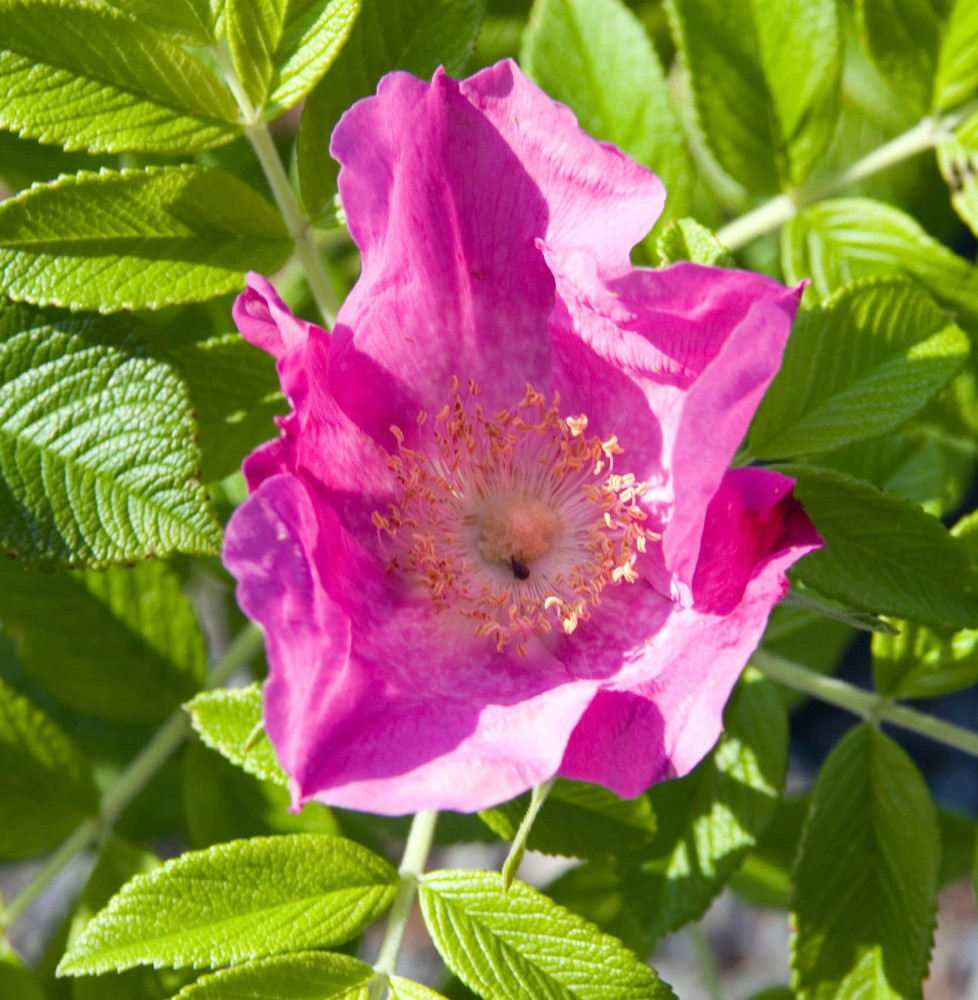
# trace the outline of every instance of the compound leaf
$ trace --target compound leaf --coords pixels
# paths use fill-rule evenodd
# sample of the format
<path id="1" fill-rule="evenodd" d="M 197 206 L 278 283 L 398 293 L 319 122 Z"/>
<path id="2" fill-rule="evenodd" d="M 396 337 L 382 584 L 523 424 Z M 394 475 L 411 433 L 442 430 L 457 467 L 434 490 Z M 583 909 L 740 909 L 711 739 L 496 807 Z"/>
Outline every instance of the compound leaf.
<path id="1" fill-rule="evenodd" d="M 237 108 L 226 88 L 202 65 L 180 48 L 138 21 L 111 7 L 77 0 L 1 0 L 0 79 L 5 98 L 0 104 L 0 126 L 70 150 L 98 152 L 138 151 L 174 154 L 195 152 L 229 142 L 241 133 Z"/>
<path id="2" fill-rule="evenodd" d="M 750 431 L 750 452 L 758 458 L 778 458 L 828 450 L 893 430 L 914 414 L 961 370 L 969 353 L 969 340 L 923 290 L 902 279 L 891 278 L 844 289 L 824 304 L 801 315 L 795 323 L 780 370 L 758 410 Z"/>
<path id="3" fill-rule="evenodd" d="M 0 204 L 0 277 L 7 295 L 14 300 L 106 312 L 199 301 L 240 289 L 248 268 L 271 273 L 287 260 L 293 246 L 280 214 L 249 186 L 223 170 L 184 166 L 76 174 L 45 185 L 37 185 Z"/>
<path id="4" fill-rule="evenodd" d="M 449 869 L 426 874 L 420 888 L 421 907 L 429 932 L 446 965 L 468 986 L 480 995 L 498 1000 L 522 1000 L 526 997 L 546 997 L 555 1000 L 600 1000 L 608 996 L 626 996 L 633 1000 L 667 1000 L 674 995 L 652 970 L 615 939 L 600 932 L 598 928 L 561 907 L 542 894 L 517 881 L 504 893 L 500 874 Z"/>
<path id="5" fill-rule="evenodd" d="M 215 553 L 221 534 L 196 476 L 198 459 L 192 417 L 184 386 L 168 366 L 150 357 L 132 320 L 83 316 L 0 303 L 0 542 L 4 550 L 28 563 L 104 566 L 110 563 L 175 552 Z"/>
<path id="6" fill-rule="evenodd" d="M 237 841 L 181 856 L 152 873 L 135 878 L 86 926 L 84 934 L 69 950 L 59 967 L 59 975 L 83 975 L 144 965 L 205 968 L 341 943 L 353 937 L 385 911 L 392 901 L 398 877 L 388 862 L 352 841 L 329 835 L 299 834 Z"/>
<path id="7" fill-rule="evenodd" d="M 923 779 L 904 750 L 866 722 L 852 730 L 831 752 L 817 778 L 794 872 L 793 932 L 791 946 L 795 993 L 802 1000 L 865 996 L 911 1000 L 919 999 L 932 943 L 939 871 L 940 836 L 934 804 Z"/>

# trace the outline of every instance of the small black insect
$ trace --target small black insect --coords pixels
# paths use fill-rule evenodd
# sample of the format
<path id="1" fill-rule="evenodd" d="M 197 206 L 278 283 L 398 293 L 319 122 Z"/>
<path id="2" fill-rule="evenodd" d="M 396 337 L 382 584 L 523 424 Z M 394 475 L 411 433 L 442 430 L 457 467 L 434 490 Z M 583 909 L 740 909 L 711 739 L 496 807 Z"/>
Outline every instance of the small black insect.
<path id="1" fill-rule="evenodd" d="M 520 580 L 527 580 L 530 575 L 530 570 L 528 566 L 514 556 L 510 562 L 512 572 L 515 579 Z"/>

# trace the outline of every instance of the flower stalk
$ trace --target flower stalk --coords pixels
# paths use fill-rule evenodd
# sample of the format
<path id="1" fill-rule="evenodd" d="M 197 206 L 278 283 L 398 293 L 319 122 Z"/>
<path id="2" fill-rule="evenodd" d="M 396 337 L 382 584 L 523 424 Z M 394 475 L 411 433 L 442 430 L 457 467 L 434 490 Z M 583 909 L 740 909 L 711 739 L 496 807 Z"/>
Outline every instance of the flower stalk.
<path id="1" fill-rule="evenodd" d="M 503 891 L 508 891 L 514 879 L 525 852 L 528 837 L 537 816 L 548 796 L 554 784 L 556 779 L 551 780 L 533 788 L 529 805 L 522 821 L 511 844 L 507 857 L 502 867 Z"/>
<path id="2" fill-rule="evenodd" d="M 896 703 L 891 698 L 863 690 L 836 678 L 826 676 L 764 650 L 757 650 L 751 659 L 751 663 L 771 679 L 788 687 L 843 709 L 868 720 L 885 722 L 922 735 L 978 758 L 978 733 Z"/>
<path id="3" fill-rule="evenodd" d="M 400 880 L 377 958 L 374 964 L 374 972 L 386 982 L 387 978 L 394 974 L 419 883 L 431 848 L 438 812 L 425 810 L 417 813 L 413 818 L 399 870 Z"/>
<path id="4" fill-rule="evenodd" d="M 251 103 L 227 55 L 219 46 L 212 49 L 215 59 L 238 106 L 245 126 L 245 134 L 261 166 L 274 198 L 294 244 L 294 252 L 304 271 L 308 286 L 327 330 L 334 325 L 339 304 L 315 242 L 309 220 L 299 207 L 290 181 L 279 156 L 267 124 L 261 120 L 259 111 Z"/>
<path id="5" fill-rule="evenodd" d="M 716 234 L 719 241 L 730 250 L 739 249 L 756 239 L 783 226 L 805 208 L 875 174 L 936 146 L 956 127 L 978 109 L 978 101 L 974 101 L 947 115 L 940 117 L 927 117 L 905 132 L 873 150 L 846 168 L 826 178 L 809 182 L 790 192 L 775 197 L 720 228 Z"/>
<path id="6" fill-rule="evenodd" d="M 121 814 L 150 781 L 190 733 L 190 721 L 184 709 L 180 708 L 160 727 L 150 741 L 115 783 L 103 796 L 98 815 L 82 822 L 51 856 L 35 877 L 13 898 L 0 917 L 4 934 L 17 922 L 51 881 L 77 856 L 108 835 Z M 220 687 L 255 656 L 263 644 L 263 634 L 254 625 L 248 624 L 238 635 L 209 674 L 207 688 Z"/>

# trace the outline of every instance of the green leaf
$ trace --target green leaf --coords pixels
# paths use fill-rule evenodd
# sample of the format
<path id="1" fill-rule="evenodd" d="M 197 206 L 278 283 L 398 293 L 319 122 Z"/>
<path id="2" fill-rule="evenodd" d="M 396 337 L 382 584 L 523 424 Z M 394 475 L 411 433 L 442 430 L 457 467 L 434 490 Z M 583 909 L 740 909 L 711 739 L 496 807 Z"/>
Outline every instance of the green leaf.
<path id="1" fill-rule="evenodd" d="M 59 975 L 83 975 L 144 965 L 203 968 L 313 948 L 327 947 L 350 939 L 383 913 L 391 904 L 399 876 L 386 861 L 350 840 L 326 835 L 301 834 L 239 841 L 180 856 L 157 871 L 132 880 L 86 928 L 82 938 L 69 950 L 58 969 Z"/>
<path id="2" fill-rule="evenodd" d="M 85 149 L 94 152 L 138 151 L 177 154 L 198 151 L 226 143 L 241 133 L 237 109 L 225 87 L 205 68 L 176 45 L 112 7 L 75 0 L 1 0 L 0 9 L 3 31 L 0 41 L 0 80 L 5 96 L 0 106 L 0 126 L 45 142 L 59 144 L 70 150 Z"/>
<path id="3" fill-rule="evenodd" d="M 875 635 L 872 644 L 874 680 L 879 693 L 899 698 L 919 698 L 936 697 L 966 688 L 978 682 L 978 630 L 966 629 L 953 633 L 938 631 L 907 621 L 895 621 L 899 634 L 895 636 Z"/>
<path id="4" fill-rule="evenodd" d="M 777 810 L 787 766 L 787 717 L 774 685 L 751 671 L 736 689 L 724 712 L 724 733 L 714 751 L 689 776 L 656 785 L 648 792 L 661 828 L 639 864 L 622 869 L 621 880 L 627 909 L 650 937 L 656 939 L 699 917 L 739 866 Z"/>
<path id="5" fill-rule="evenodd" d="M 98 797 L 87 761 L 63 731 L 46 715 L 0 680 L 0 810 L 4 818 L 0 828 L 0 858 L 7 859 L 36 852 L 71 832 L 77 824 L 97 811 Z"/>
<path id="6" fill-rule="evenodd" d="M 938 164 L 950 190 L 952 204 L 960 217 L 965 221 L 974 233 L 978 233 L 978 112 L 970 117 L 954 132 L 944 137 L 937 146 Z"/>
<path id="7" fill-rule="evenodd" d="M 938 696 L 967 688 L 978 681 L 978 630 L 966 629 L 956 632 L 931 629 L 913 622 L 901 621 L 896 623 L 899 633 L 892 636 L 874 636 L 872 647 L 874 680 L 879 693 L 897 698 L 922 698 Z M 972 515 L 957 523 L 951 534 L 961 540 L 966 547 L 973 550 L 978 536 L 978 518 Z"/>
<path id="8" fill-rule="evenodd" d="M 940 855 L 941 867 L 939 883 L 942 888 L 952 882 L 959 880 L 971 870 L 972 855 L 978 829 L 975 819 L 939 807 L 938 816 L 942 843 Z"/>
<path id="9" fill-rule="evenodd" d="M 716 238 L 712 232 L 692 218 L 682 218 L 670 222 L 659 237 L 656 246 L 660 264 L 664 266 L 680 261 L 692 261 L 697 263 L 722 267 L 736 267 L 736 262 L 732 255 Z"/>
<path id="10" fill-rule="evenodd" d="M 251 188 L 224 170 L 184 166 L 81 174 L 34 187 L 0 204 L 0 277 L 6 294 L 14 300 L 105 312 L 199 301 L 241 288 L 248 268 L 270 273 L 285 263 L 293 246 L 279 213 Z"/>
<path id="11" fill-rule="evenodd" d="M 535 0 L 523 39 L 520 62 L 526 73 L 552 97 L 573 109 L 582 128 L 597 139 L 611 142 L 640 163 L 655 170 L 664 182 L 667 198 L 663 221 L 692 212 L 693 186 L 696 174 L 680 122 L 671 102 L 663 69 L 650 39 L 636 15 L 619 0 Z"/>
<path id="12" fill-rule="evenodd" d="M 83 889 L 77 906 L 67 922 L 64 938 L 58 948 L 58 955 L 81 937 L 87 925 L 123 884 L 136 875 L 155 871 L 161 864 L 156 856 L 117 836 L 110 836 L 102 843 L 97 861 Z M 97 980 L 81 980 L 69 984 L 71 1000 L 162 1000 L 172 993 L 160 983 L 160 975 L 152 969 L 139 968 Z"/>
<path id="13" fill-rule="evenodd" d="M 774 818 L 731 882 L 731 887 L 752 905 L 786 910 L 790 908 L 793 889 L 792 872 L 804 824 L 810 805 L 810 795 L 784 800 Z M 941 833 L 940 867 L 939 886 L 944 887 L 970 872 L 976 832 L 976 820 L 939 808 L 937 817 Z"/>
<path id="14" fill-rule="evenodd" d="M 930 107 L 943 23 L 944 0 L 857 0 L 857 11 L 861 36 L 875 65 L 906 105 L 919 115 L 925 114 Z"/>
<path id="15" fill-rule="evenodd" d="M 8 563 L 0 564 L 0 624 L 16 639 L 21 665 L 56 699 L 77 711 L 120 722 L 137 723 L 161 721 L 204 684 L 207 647 L 192 608 L 182 592 L 180 578 L 170 565 L 154 560 L 131 568 L 114 567 L 105 572 L 45 574 L 25 571 Z M 51 621 L 58 621 L 59 628 L 51 629 Z"/>
<path id="16" fill-rule="evenodd" d="M 531 830 L 527 847 L 546 853 L 588 858 L 609 856 L 640 847 L 649 842 L 655 832 L 656 820 L 648 798 L 645 794 L 629 800 L 623 800 L 600 786 L 558 779 L 551 790 Z M 526 812 L 530 796 L 524 795 L 501 806 L 480 812 L 480 818 L 504 840 L 512 841 Z"/>
<path id="17" fill-rule="evenodd" d="M 369 985 L 377 977 L 370 966 L 350 956 L 320 952 L 298 952 L 239 965 L 204 976 L 180 992 L 178 1000 L 370 1000 Z"/>
<path id="18" fill-rule="evenodd" d="M 183 385 L 166 364 L 151 359 L 131 320 L 80 316 L 0 303 L 0 546 L 27 563 L 64 563 L 94 566 L 174 552 L 213 553 L 219 548 L 220 533 L 196 476 L 197 455 L 193 421 Z"/>
<path id="19" fill-rule="evenodd" d="M 362 0 L 362 10 L 346 43 L 327 72 L 307 97 L 295 147 L 302 199 L 313 216 L 323 216 L 332 204 L 339 166 L 329 155 L 329 138 L 342 113 L 358 99 L 374 92 L 382 75 L 399 68 L 427 80 L 442 63 L 450 74 L 459 75 L 474 45 L 485 10 L 485 0 Z"/>
<path id="20" fill-rule="evenodd" d="M 166 4 L 155 0 L 107 0 L 110 4 L 157 30 L 188 43 L 202 46 L 214 44 L 217 40 L 217 25 L 225 0 L 167 0 Z"/>
<path id="21" fill-rule="evenodd" d="M 446 1000 L 443 996 L 425 986 L 398 976 L 391 976 L 390 980 L 391 1000 Z"/>
<path id="22" fill-rule="evenodd" d="M 275 118 L 300 100 L 327 71 L 349 35 L 360 9 L 361 0 L 225 0 L 225 26 L 235 67 L 251 103 L 265 121 Z"/>
<path id="23" fill-rule="evenodd" d="M 752 905 L 787 910 L 790 906 L 792 890 L 791 872 L 803 826 L 809 807 L 809 796 L 783 799 L 774 816 L 730 883 L 732 888 Z"/>
<path id="24" fill-rule="evenodd" d="M 36 181 L 49 181 L 62 174 L 78 172 L 85 169 L 96 170 L 103 166 L 110 166 L 115 160 L 109 155 L 95 156 L 79 152 L 69 153 L 55 146 L 43 145 L 34 140 L 19 137 L 10 132 L 0 130 L 0 180 L 8 190 L 8 196 L 29 186 Z"/>
<path id="25" fill-rule="evenodd" d="M 951 0 L 951 5 L 946 22 L 938 60 L 934 89 L 933 108 L 937 111 L 946 111 L 957 107 L 972 97 L 978 89 L 978 8 L 969 0 Z"/>
<path id="26" fill-rule="evenodd" d="M 263 780 L 287 787 L 288 779 L 279 764 L 267 736 L 261 731 L 262 719 L 261 686 L 256 683 L 244 688 L 220 689 L 200 694 L 188 704 L 192 725 L 205 744 L 247 772 Z"/>
<path id="27" fill-rule="evenodd" d="M 886 491 L 920 506 L 931 515 L 939 517 L 960 505 L 965 491 L 972 480 L 975 462 L 965 449 L 939 425 L 924 419 L 914 421 L 901 432 L 847 446 L 818 456 L 817 465 L 872 483 Z"/>
<path id="28" fill-rule="evenodd" d="M 801 183 L 816 164 L 831 140 L 836 120 L 841 58 L 836 0 L 783 0 L 777 4 L 760 0 L 730 4 L 725 0 L 669 0 L 667 6 L 675 40 L 691 79 L 693 97 L 703 136 L 722 167 L 736 180 L 754 193 L 769 194 L 783 185 Z"/>
<path id="29" fill-rule="evenodd" d="M 281 393 L 273 359 L 234 333 L 168 349 L 162 356 L 177 369 L 187 386 L 197 421 L 201 454 L 201 479 L 205 482 L 216 482 L 240 468 L 243 458 L 258 445 L 275 435 L 274 417 L 287 412 L 288 407 Z"/>
<path id="30" fill-rule="evenodd" d="M 12 952 L 8 953 L 4 944 L 0 944 L 0 996 L 8 997 L 12 1000 L 45 1000 L 44 994 L 34 975 L 19 962 Z"/>
<path id="31" fill-rule="evenodd" d="M 886 494 L 871 485 L 831 471 L 798 465 L 783 469 L 796 479 L 795 494 L 802 502 L 826 544 L 826 548 L 806 557 L 795 569 L 798 579 L 826 596 L 875 613 L 907 618 L 938 627 L 957 628 L 978 626 L 978 575 L 962 543 L 949 535 L 941 523 L 908 502 Z"/>
<path id="32" fill-rule="evenodd" d="M 277 784 L 262 781 L 244 772 L 196 740 L 187 749 L 182 762 L 182 794 L 183 808 L 192 848 L 203 848 L 238 838 L 253 837 L 277 833 L 340 833 L 339 825 L 330 808 L 315 802 L 307 802 L 299 813 L 291 813 L 289 793 Z"/>
<path id="33" fill-rule="evenodd" d="M 618 941 L 519 881 L 504 894 L 500 874 L 449 869 L 424 876 L 420 888 L 421 907 L 429 932 L 446 965 L 472 990 L 494 1000 L 523 1000 L 527 997 L 546 997 L 555 1000 L 596 1000 L 610 996 L 626 996 L 631 1000 L 673 997 L 672 991 L 656 974 Z"/>
<path id="34" fill-rule="evenodd" d="M 822 673 L 831 673 L 840 661 L 854 634 L 851 626 L 838 619 L 824 616 L 821 610 L 808 608 L 782 600 L 772 612 L 763 640 L 763 649 Z M 782 687 L 779 691 L 783 704 L 790 709 L 803 699 L 800 693 Z M 789 594 L 818 598 L 820 604 L 827 601 L 812 591 L 794 586 Z"/>
<path id="35" fill-rule="evenodd" d="M 758 458 L 780 458 L 828 450 L 893 430 L 913 415 L 961 370 L 969 352 L 969 340 L 923 290 L 897 277 L 853 286 L 797 318 L 780 369 L 760 406 L 750 429 L 749 450 Z"/>
<path id="36" fill-rule="evenodd" d="M 865 722 L 851 731 L 832 751 L 817 779 L 794 873 L 795 893 L 792 917 L 792 961 L 795 991 L 800 1000 L 866 996 L 915 1000 L 921 996 L 921 983 L 926 974 L 934 926 L 939 865 L 940 839 L 934 806 L 925 783 L 907 755 L 890 739 Z"/>
<path id="37" fill-rule="evenodd" d="M 811 276 L 813 290 L 822 298 L 861 277 L 902 275 L 919 281 L 941 305 L 956 313 L 957 322 L 973 336 L 978 335 L 978 268 L 933 239 L 909 216 L 895 207 L 865 198 L 848 198 L 823 201 L 807 209 L 788 224 L 782 231 L 782 264 L 787 282 L 794 283 Z"/>

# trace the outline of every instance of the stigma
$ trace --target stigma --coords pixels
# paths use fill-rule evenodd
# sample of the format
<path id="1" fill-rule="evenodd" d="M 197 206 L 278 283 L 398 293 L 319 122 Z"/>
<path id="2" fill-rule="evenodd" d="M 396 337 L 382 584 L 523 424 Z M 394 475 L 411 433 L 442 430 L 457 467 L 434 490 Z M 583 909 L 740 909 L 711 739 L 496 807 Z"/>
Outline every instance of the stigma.
<path id="1" fill-rule="evenodd" d="M 586 415 L 562 416 L 557 392 L 549 399 L 528 384 L 523 398 L 510 408 L 487 415 L 479 399 L 479 385 L 471 380 L 465 393 L 453 376 L 448 402 L 432 420 L 424 410 L 417 415 L 418 447 L 408 447 L 401 427 L 390 427 L 398 450 L 388 460 L 398 486 L 398 498 L 385 513 L 373 512 L 373 524 L 389 539 L 388 573 L 401 575 L 427 595 L 436 613 L 454 613 L 502 651 L 511 641 L 522 656 L 531 637 L 548 635 L 556 626 L 568 635 L 589 618 L 605 587 L 636 582 L 636 557 L 661 536 L 645 527 L 647 515 L 638 501 L 647 488 L 632 475 L 613 472 L 614 456 L 624 453 L 615 437 L 588 436 Z"/>

